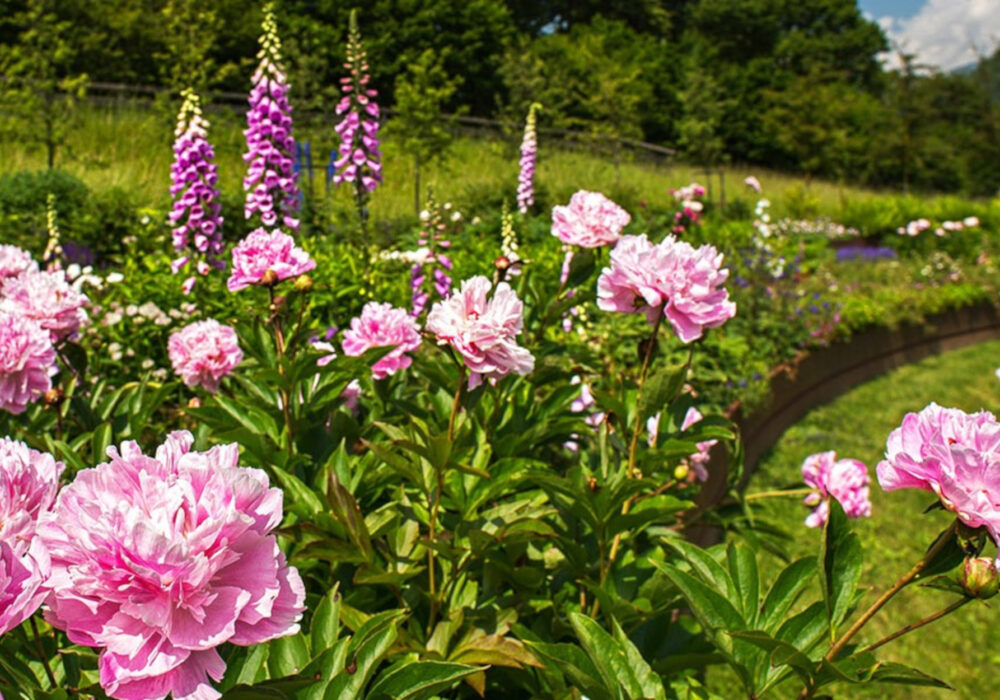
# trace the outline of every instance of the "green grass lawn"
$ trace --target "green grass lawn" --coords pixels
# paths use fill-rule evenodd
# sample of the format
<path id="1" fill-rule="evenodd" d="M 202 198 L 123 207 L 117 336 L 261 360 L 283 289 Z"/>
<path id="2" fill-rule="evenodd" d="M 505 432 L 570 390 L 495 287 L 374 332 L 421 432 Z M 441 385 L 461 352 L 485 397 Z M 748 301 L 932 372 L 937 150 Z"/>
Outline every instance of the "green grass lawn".
<path id="1" fill-rule="evenodd" d="M 1000 363 L 1000 342 L 989 342 L 940 355 L 897 370 L 858 387 L 833 402 L 817 408 L 785 433 L 780 442 L 762 461 L 748 493 L 801 484 L 800 465 L 806 455 L 835 448 L 839 457 L 856 458 L 869 465 L 872 481 L 873 517 L 855 522 L 867 559 L 861 584 L 871 590 L 861 605 L 871 604 L 875 590 L 881 591 L 919 559 L 928 544 L 950 522 L 947 514 L 939 510 L 923 515 L 924 508 L 935 500 L 930 493 L 911 490 L 884 493 L 876 483 L 874 468 L 884 453 L 886 438 L 907 412 L 918 411 L 931 401 L 969 411 L 1000 408 L 1000 385 L 993 372 Z M 837 698 L 980 698 L 997 697 L 995 669 L 1000 662 L 1000 609 L 974 602 L 949 617 L 883 648 L 881 657 L 914 666 L 952 684 L 957 692 L 897 686 L 871 686 L 870 690 L 840 686 Z M 900 593 L 859 635 L 858 642 L 873 642 L 903 625 L 937 611 L 953 598 L 949 593 L 913 587 Z M 792 497 L 762 500 L 762 512 L 795 536 L 787 548 L 794 557 L 816 552 L 820 534 L 801 525 L 808 510 Z M 792 681 L 776 697 L 794 696 L 799 688 Z M 714 681 L 725 685 L 722 673 L 715 672 Z"/>
<path id="2" fill-rule="evenodd" d="M 67 145 L 57 155 L 57 167 L 80 178 L 95 191 L 116 185 L 137 193 L 141 204 L 161 204 L 166 201 L 170 167 L 173 118 L 165 112 L 129 103 L 100 106 L 80 106 L 69 128 Z M 536 182 L 547 194 L 551 203 L 565 202 L 577 189 L 599 190 L 612 195 L 624 191 L 632 201 L 660 202 L 669 197 L 669 190 L 696 180 L 712 188 L 713 199 L 718 199 L 719 177 L 706 178 L 702 169 L 679 163 L 622 162 L 617 179 L 614 166 L 608 154 L 563 149 L 541 134 Z M 455 143 L 444 162 L 428 168 L 422 183 L 434 188 L 440 202 L 450 200 L 461 206 L 486 194 L 506 193 L 512 202 L 516 191 L 518 162 L 517 143 L 485 138 L 461 137 Z M 384 133 L 383 155 L 385 182 L 374 194 L 372 209 L 374 220 L 388 221 L 414 213 L 412 163 L 393 138 L 391 121 Z M 244 117 L 237 111 L 209 112 L 212 125 L 208 135 L 216 150 L 221 189 L 231 195 L 239 194 L 246 165 L 242 162 Z M 803 179 L 756 168 L 730 167 L 725 170 L 725 184 L 728 198 L 740 197 L 751 207 L 757 198 L 742 182 L 751 173 L 762 181 L 765 195 L 774 203 L 771 213 L 779 218 L 789 212 L 785 204 L 803 193 Z M 846 201 L 859 202 L 879 196 L 877 192 L 815 180 L 808 186 L 808 197 L 815 200 L 819 213 L 836 219 Z M 0 140 L 0 174 L 45 168 L 45 152 L 21 139 Z M 330 149 L 337 145 L 332 124 L 297 125 L 297 138 L 311 141 L 317 191 L 324 192 L 324 169 Z M 335 194 L 349 208 L 350 196 L 344 188 Z"/>

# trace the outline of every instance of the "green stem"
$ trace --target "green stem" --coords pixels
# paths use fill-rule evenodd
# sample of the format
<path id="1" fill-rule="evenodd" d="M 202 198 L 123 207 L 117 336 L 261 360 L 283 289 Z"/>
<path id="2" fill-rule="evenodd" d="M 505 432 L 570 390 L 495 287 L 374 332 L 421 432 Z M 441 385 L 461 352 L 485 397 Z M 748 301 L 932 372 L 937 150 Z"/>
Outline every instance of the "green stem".
<path id="1" fill-rule="evenodd" d="M 859 653 L 865 653 L 870 652 L 908 633 L 933 622 L 951 613 L 975 599 L 970 597 L 965 597 L 954 602 L 945 608 L 922 619 L 901 628 L 895 632 L 874 643 L 863 648 Z"/>
<path id="2" fill-rule="evenodd" d="M 42 664 L 49 681 L 53 690 L 57 687 L 57 683 L 55 677 L 42 646 L 38 627 L 33 614 L 29 619 L 33 634 L 36 651 L 39 658 Z"/>
<path id="3" fill-rule="evenodd" d="M 644 424 L 641 418 L 640 410 L 643 390 L 654 350 L 657 344 L 658 334 L 664 315 L 662 307 L 656 318 L 652 332 L 648 339 L 639 379 L 636 400 L 635 422 L 629 448 L 626 475 L 629 479 L 636 478 L 636 456 L 639 437 Z M 600 553 L 601 559 L 600 584 L 603 585 L 607 575 L 617 556 L 621 544 L 622 533 L 617 533 L 613 540 L 609 555 L 605 562 L 603 545 Z M 622 505 L 622 514 L 626 515 L 630 510 L 631 498 Z M 599 608 L 596 600 L 591 614 L 595 616 Z M 688 364 L 693 355 L 689 353 Z"/>
<path id="4" fill-rule="evenodd" d="M 956 519 L 927 552 L 922 559 L 880 596 L 831 647 L 823 659 L 829 662 L 834 662 L 839 654 L 848 643 L 881 608 L 895 595 L 918 576 L 932 559 L 944 549 L 956 532 L 958 522 Z M 799 695 L 799 700 L 808 700 L 813 697 L 817 688 L 807 685 Z"/>

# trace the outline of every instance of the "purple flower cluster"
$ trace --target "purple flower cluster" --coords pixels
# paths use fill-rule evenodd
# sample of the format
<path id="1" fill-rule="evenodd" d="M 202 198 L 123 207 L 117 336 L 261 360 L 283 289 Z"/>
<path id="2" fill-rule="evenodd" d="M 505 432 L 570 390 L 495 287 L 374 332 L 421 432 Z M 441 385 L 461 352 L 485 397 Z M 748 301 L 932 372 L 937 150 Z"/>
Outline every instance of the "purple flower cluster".
<path id="1" fill-rule="evenodd" d="M 359 201 L 363 201 L 365 195 L 374 191 L 382 179 L 381 153 L 379 149 L 378 130 L 379 107 L 375 101 L 378 92 L 368 86 L 370 79 L 367 57 L 357 25 L 356 11 L 351 11 L 346 66 L 350 74 L 341 78 L 341 88 L 344 94 L 336 108 L 336 114 L 345 116 L 335 129 L 341 140 L 337 159 L 333 161 L 334 184 L 354 183 Z"/>
<path id="2" fill-rule="evenodd" d="M 172 183 L 169 191 L 175 202 L 168 219 L 174 227 L 172 232 L 174 248 L 182 255 L 172 262 L 171 268 L 175 275 L 186 267 L 193 257 L 203 255 L 205 259 L 197 262 L 196 269 L 199 274 L 206 275 L 213 266 L 221 270 L 226 266 L 218 257 L 223 251 L 221 204 L 217 187 L 217 166 L 213 163 L 214 151 L 207 139 L 208 122 L 203 118 L 198 95 L 188 88 L 182 93 L 183 101 L 178 117 L 173 148 L 175 158 L 171 168 Z M 192 274 L 183 283 L 184 292 L 189 293 L 197 279 Z"/>
<path id="3" fill-rule="evenodd" d="M 872 261 L 882 259 L 894 259 L 897 257 L 894 249 L 883 246 L 871 246 L 855 244 L 842 247 L 836 250 L 836 261 L 841 262 L 852 260 L 859 260 Z"/>
<path id="4" fill-rule="evenodd" d="M 537 103 L 533 103 L 530 107 L 526 121 L 521 150 L 519 181 L 517 194 L 518 208 L 522 214 L 526 214 L 528 210 L 534 203 L 534 190 L 533 183 L 537 153 L 536 113 L 541 106 Z"/>
<path id="5" fill-rule="evenodd" d="M 260 39 L 259 64 L 252 78 L 253 85 L 249 99 L 250 108 L 247 114 L 247 127 L 244 131 L 248 150 L 243 157 L 250 165 L 242 184 L 246 192 L 245 215 L 247 219 L 258 213 L 264 226 L 270 227 L 279 223 L 279 215 L 284 226 L 294 231 L 298 231 L 299 221 L 291 215 L 299 208 L 299 192 L 294 164 L 295 142 L 292 132 L 291 108 L 287 95 L 289 89 L 286 76 L 281 64 L 280 46 L 272 6 L 265 7 L 262 35 Z"/>

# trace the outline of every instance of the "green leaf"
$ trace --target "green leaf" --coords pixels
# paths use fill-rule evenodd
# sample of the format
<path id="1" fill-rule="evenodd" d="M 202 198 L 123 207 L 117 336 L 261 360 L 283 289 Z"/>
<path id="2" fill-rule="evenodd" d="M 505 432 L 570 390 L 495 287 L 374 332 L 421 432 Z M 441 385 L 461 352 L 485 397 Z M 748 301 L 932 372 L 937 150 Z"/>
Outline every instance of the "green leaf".
<path id="1" fill-rule="evenodd" d="M 307 640 L 301 632 L 294 635 L 282 637 L 273 640 L 269 643 L 270 651 L 267 661 L 267 667 L 272 678 L 279 678 L 299 673 L 309 662 L 311 658 Z"/>
<path id="2" fill-rule="evenodd" d="M 804 683 L 808 683 L 814 676 L 818 665 L 804 653 L 792 645 L 774 638 L 765 632 L 757 630 L 731 632 L 729 636 L 749 643 L 768 652 L 771 665 L 775 667 L 788 665 L 795 670 Z"/>
<path id="3" fill-rule="evenodd" d="M 580 613 L 569 614 L 571 623 L 584 649 L 600 673 L 607 689 L 614 692 L 621 688 L 625 690 L 628 697 L 643 697 L 641 689 L 629 666 L 628 660 L 623 650 L 616 640 L 591 618 Z"/>
<path id="4" fill-rule="evenodd" d="M 333 588 L 327 593 L 316 607 L 310 627 L 310 638 L 313 657 L 319 656 L 321 652 L 333 646 L 339 638 L 339 584 L 335 584 Z"/>
<path id="5" fill-rule="evenodd" d="M 360 697 L 362 691 L 396 639 L 398 634 L 396 624 L 402 614 L 398 611 L 390 611 L 373 616 L 365 623 L 352 638 L 346 667 L 328 683 L 324 696 L 325 700 L 344 700 Z"/>
<path id="6" fill-rule="evenodd" d="M 276 478 L 288 497 L 286 501 L 286 508 L 299 515 L 306 520 L 310 520 L 312 516 L 324 510 L 323 504 L 318 495 L 296 476 L 272 464 L 271 468 Z"/>
<path id="7" fill-rule="evenodd" d="M 770 588 L 764 601 L 760 621 L 760 627 L 769 633 L 773 633 L 782 622 L 784 617 L 806 587 L 813 579 L 815 573 L 816 561 L 815 557 L 805 557 L 797 560 L 782 570 Z"/>
<path id="8" fill-rule="evenodd" d="M 599 671 L 592 661 L 577 644 L 556 644 L 527 641 L 525 645 L 541 658 L 550 661 L 545 666 L 551 670 L 560 671 L 568 677 L 574 685 L 582 691 L 592 700 L 613 700 L 616 696 L 605 688 Z"/>
<path id="9" fill-rule="evenodd" d="M 715 558 L 709 551 L 683 540 L 675 538 L 664 541 L 666 545 L 675 550 L 691 567 L 694 573 L 707 583 L 728 600 L 735 600 L 738 596 L 731 574 Z"/>
<path id="10" fill-rule="evenodd" d="M 643 422 L 660 411 L 672 401 L 682 386 L 688 370 L 687 363 L 665 367 L 655 372 L 646 379 L 639 410 L 639 420 Z"/>
<path id="11" fill-rule="evenodd" d="M 219 688 L 220 690 L 225 691 L 239 685 L 253 684 L 260 678 L 269 654 L 270 648 L 269 644 L 258 644 L 248 649 L 234 661 L 227 662 L 226 674 Z"/>
<path id="12" fill-rule="evenodd" d="M 739 594 L 743 618 L 750 627 L 755 626 L 759 612 L 759 601 L 760 578 L 755 555 L 749 547 L 743 544 L 730 543 L 727 549 L 727 557 L 734 584 Z"/>
<path id="13" fill-rule="evenodd" d="M 366 696 L 366 700 L 420 700 L 447 690 L 460 680 L 475 673 L 486 670 L 487 666 L 477 666 L 440 661 L 416 661 L 389 668 L 378 677 Z"/>
<path id="14" fill-rule="evenodd" d="M 653 700 L 666 700 L 666 694 L 662 679 L 654 672 L 636 647 L 624 632 L 617 621 L 613 621 L 614 637 L 624 652 L 630 669 L 642 693 L 641 697 Z"/>
<path id="15" fill-rule="evenodd" d="M 732 631 L 744 629 L 746 625 L 741 616 L 729 600 L 716 590 L 672 565 L 654 561 L 650 561 L 654 566 L 662 571 L 679 590 L 687 602 L 698 621 L 707 629 L 713 630 Z"/>
<path id="16" fill-rule="evenodd" d="M 370 561 L 373 557 L 373 551 L 369 533 L 364 518 L 354 497 L 340 482 L 332 470 L 328 474 L 326 500 L 333 516 L 344 526 L 350 539 L 361 553 L 365 561 Z"/>
<path id="17" fill-rule="evenodd" d="M 896 662 L 881 662 L 870 678 L 871 682 L 878 683 L 932 687 L 954 690 L 952 686 L 945 682 L 929 675 L 917 669 Z"/>
<path id="18" fill-rule="evenodd" d="M 112 427 L 110 423 L 104 422 L 99 425 L 94 431 L 91 437 L 91 455 L 97 462 L 101 461 L 105 457 L 107 448 L 112 444 Z"/>
<path id="19" fill-rule="evenodd" d="M 967 556 L 953 530 L 950 526 L 938 536 L 928 549 L 933 548 L 941 538 L 949 538 L 941 549 L 924 567 L 918 577 L 918 581 L 949 572 L 959 565 Z"/>
<path id="20" fill-rule="evenodd" d="M 862 549 L 857 536 L 851 529 L 846 515 L 838 501 L 832 497 L 829 501 L 829 516 L 824 530 L 819 559 L 819 573 L 830 630 L 831 640 L 836 636 L 836 628 L 846 617 L 851 607 L 860 578 L 863 561 Z"/>
<path id="21" fill-rule="evenodd" d="M 593 252 L 589 250 L 583 250 L 579 251 L 574 251 L 570 264 L 566 284 L 570 288 L 579 286 L 588 280 L 592 274 L 595 268 L 595 258 Z"/>

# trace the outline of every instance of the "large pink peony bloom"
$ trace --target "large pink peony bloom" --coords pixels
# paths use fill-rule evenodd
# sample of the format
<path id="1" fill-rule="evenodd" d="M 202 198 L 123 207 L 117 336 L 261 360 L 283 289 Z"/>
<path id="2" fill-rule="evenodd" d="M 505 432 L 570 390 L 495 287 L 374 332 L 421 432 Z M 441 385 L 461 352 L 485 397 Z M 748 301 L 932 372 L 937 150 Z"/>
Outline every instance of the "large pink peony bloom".
<path id="1" fill-rule="evenodd" d="M 0 409 L 16 414 L 22 413 L 30 402 L 37 399 L 51 388 L 51 373 L 56 361 L 56 353 L 49 333 L 36 321 L 0 310 Z"/>
<path id="2" fill-rule="evenodd" d="M 58 481 L 65 466 L 49 455 L 30 449 L 23 443 L 0 437 L 0 636 L 18 626 L 38 609 L 47 594 L 43 585 L 50 572 L 49 558 L 45 549 L 36 536 L 36 524 L 39 516 L 51 509 L 56 497 Z"/>
<path id="3" fill-rule="evenodd" d="M 623 237 L 610 253 L 610 267 L 605 267 L 598 281 L 598 307 L 604 310 L 629 313 L 643 311 L 652 323 L 661 309 L 682 342 L 687 343 L 700 338 L 706 328 L 718 327 L 735 315 L 736 308 L 723 285 L 728 276 L 728 270 L 721 267 L 722 257 L 713 246 L 704 245 L 697 249 L 671 235 L 655 246 L 644 235 Z"/>
<path id="4" fill-rule="evenodd" d="M 61 270 L 53 271 L 29 271 L 4 282 L 0 310 L 33 319 L 50 332 L 53 342 L 73 336 L 89 318 L 84 307 L 89 303 L 87 297 L 72 287 Z"/>
<path id="5" fill-rule="evenodd" d="M 834 498 L 840 503 L 848 517 L 854 518 L 871 516 L 871 503 L 869 499 L 869 477 L 867 468 L 861 461 L 850 459 L 837 459 L 834 450 L 811 455 L 805 459 L 802 465 L 803 480 L 809 486 L 817 490 L 805 498 L 805 504 L 814 508 L 804 522 L 809 527 L 822 527 L 827 521 L 829 514 L 829 498 Z"/>
<path id="6" fill-rule="evenodd" d="M 170 692 L 175 700 L 209 700 L 220 697 L 208 679 L 221 680 L 226 666 L 215 648 L 226 642 L 247 646 L 298 632 L 305 591 L 297 570 L 288 566 L 271 532 L 282 520 L 282 494 L 260 469 L 240 468 L 237 444 L 217 446 L 206 452 L 190 451 L 194 439 L 189 432 L 174 432 L 151 458 L 132 441 L 107 450 L 111 461 L 78 473 L 74 482 L 61 491 L 53 511 L 40 519 L 39 536 L 51 555 L 47 620 L 76 643 L 100 648 L 99 668 L 101 685 L 110 697 L 137 700 L 164 698 Z"/>
<path id="7" fill-rule="evenodd" d="M 492 299 L 486 300 L 492 285 L 486 277 L 476 276 L 463 282 L 459 291 L 453 293 L 446 299 L 434 305 L 428 315 L 426 329 L 435 335 L 440 344 L 450 344 L 463 358 L 471 373 L 468 382 L 470 390 L 479 385 L 484 378 L 497 379 L 512 373 L 526 375 L 534 369 L 534 356 L 527 350 L 517 345 L 516 338 L 523 326 L 523 305 L 509 285 L 503 281 L 497 286 Z"/>
<path id="8" fill-rule="evenodd" d="M 993 414 L 983 411 L 971 414 L 932 403 L 919 412 L 906 414 L 900 427 L 891 432 L 887 442 L 886 458 L 877 465 L 877 479 L 885 491 L 907 488 L 914 488 L 934 492 L 945 508 L 955 513 L 961 521 L 972 528 L 985 527 L 995 542 L 1000 542 L 1000 426 Z"/>
<path id="9" fill-rule="evenodd" d="M 372 375 L 377 380 L 393 374 L 410 366 L 412 360 L 406 353 L 417 349 L 421 341 L 418 327 L 415 321 L 406 310 L 392 307 L 389 303 L 370 302 L 363 307 L 361 316 L 352 320 L 350 329 L 345 331 L 342 345 L 345 354 L 349 356 L 360 356 L 369 349 L 383 347 L 395 347 L 392 351 L 378 360 L 372 367 Z"/>
<path id="10" fill-rule="evenodd" d="M 0 541 L 7 543 L 19 557 L 27 551 L 36 534 L 36 524 L 40 514 L 50 510 L 55 501 L 59 485 L 59 478 L 66 467 L 50 455 L 30 448 L 22 443 L 3 436 L 0 440 Z"/>
<path id="11" fill-rule="evenodd" d="M 25 272 L 38 271 L 38 264 L 33 259 L 29 253 L 13 245 L 0 245 L 0 287 L 5 279 L 12 277 L 16 277 Z"/>
<path id="12" fill-rule="evenodd" d="M 565 244 L 588 248 L 596 248 L 615 243 L 620 239 L 622 230 L 631 220 L 630 214 L 601 193 L 580 190 L 572 196 L 569 205 L 553 207 L 553 215 L 552 234 L 558 237 Z"/>
<path id="13" fill-rule="evenodd" d="M 168 353 L 174 370 L 189 387 L 200 386 L 213 393 L 218 389 L 221 379 L 229 374 L 243 360 L 243 354 L 238 344 L 237 335 L 233 328 L 219 323 L 212 318 L 187 325 L 171 335 L 168 342 Z"/>
<path id="14" fill-rule="evenodd" d="M 228 283 L 228 291 L 235 292 L 249 286 L 261 283 L 266 273 L 270 270 L 276 277 L 275 282 L 299 276 L 315 268 L 315 263 L 305 251 L 295 246 L 292 237 L 278 230 L 269 233 L 264 228 L 258 228 L 242 239 L 232 251 L 232 271 Z"/>

